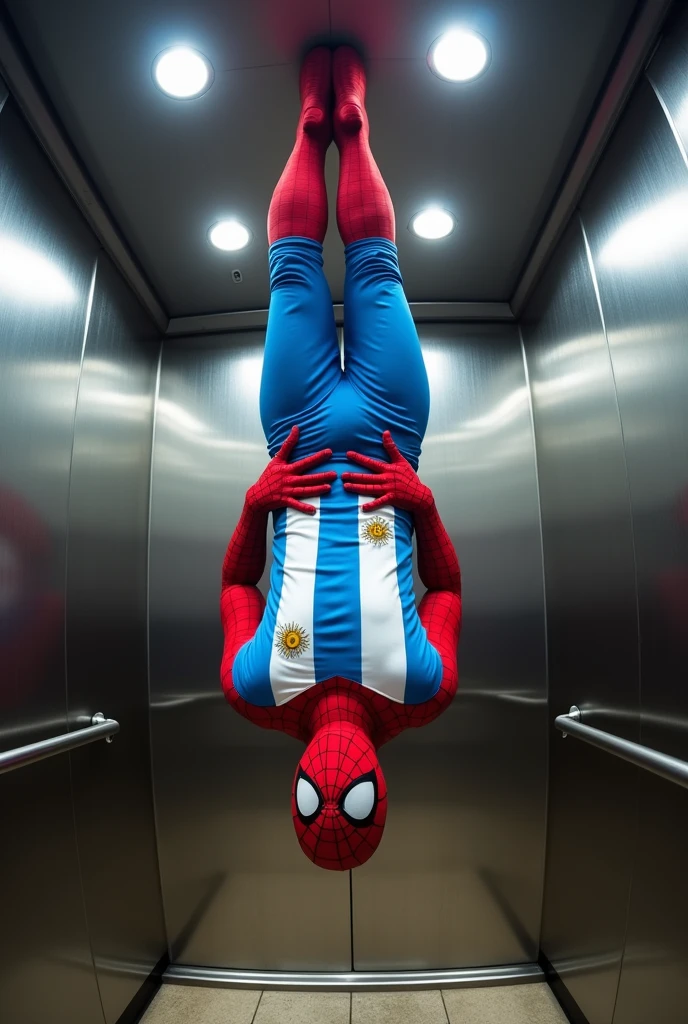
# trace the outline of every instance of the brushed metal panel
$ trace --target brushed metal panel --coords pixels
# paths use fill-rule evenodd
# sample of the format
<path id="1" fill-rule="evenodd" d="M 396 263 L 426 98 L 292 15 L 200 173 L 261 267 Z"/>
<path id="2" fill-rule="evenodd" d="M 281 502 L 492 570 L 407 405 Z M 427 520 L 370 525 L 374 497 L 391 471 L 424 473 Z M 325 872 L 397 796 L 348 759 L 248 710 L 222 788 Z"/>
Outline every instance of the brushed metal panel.
<path id="1" fill-rule="evenodd" d="M 547 612 L 550 723 L 574 703 L 586 711 L 586 723 L 637 741 L 639 673 L 633 539 L 624 450 L 611 362 L 581 226 L 577 218 L 567 230 L 556 257 L 525 311 L 522 328 L 532 392 L 542 520 Z M 623 947 L 635 825 L 635 769 L 602 752 L 562 737 L 551 728 L 548 835 L 541 947 L 591 1024 L 609 1024 L 612 1017 Z"/>
<path id="2" fill-rule="evenodd" d="M 681 758 L 688 758 L 688 693 L 684 684 L 688 630 L 688 357 L 686 342 L 688 323 L 688 170 L 683 152 L 649 83 L 640 86 L 582 206 L 597 274 L 617 387 L 624 436 L 635 533 L 641 649 L 641 742 Z M 625 953 L 615 1019 L 616 1024 L 634 1024 L 651 1019 L 654 1024 L 671 1024 L 684 1018 L 688 992 L 688 931 L 685 926 L 688 903 L 688 793 L 642 774 L 640 778 L 638 840 Z"/>
<path id="3" fill-rule="evenodd" d="M 688 151 L 688 104 L 685 100 L 688 96 L 688 12 L 683 4 L 675 4 L 673 23 L 668 26 L 666 34 L 656 52 L 647 70 L 647 75 L 658 96 L 676 136 L 677 142 L 685 155 Z"/>
<path id="4" fill-rule="evenodd" d="M 224 701 L 218 680 L 223 637 L 219 621 L 219 580 L 223 554 L 242 507 L 245 490 L 258 477 L 268 458 L 257 409 L 264 333 L 256 332 L 164 343 L 153 462 L 150 570 L 150 636 L 153 757 L 161 871 L 168 933 L 174 960 L 192 964 L 249 969 L 314 970 L 350 970 L 351 962 L 349 875 L 322 871 L 303 857 L 295 837 L 290 812 L 290 787 L 301 745 L 280 734 L 260 730 L 235 714 Z"/>
<path id="5" fill-rule="evenodd" d="M 67 578 L 67 670 L 69 709 L 73 717 L 104 709 L 120 722 L 120 731 L 113 744 L 81 749 L 71 755 L 77 831 L 89 928 L 106 1020 L 114 1024 L 166 949 L 153 816 L 150 752 L 146 614 L 148 507 L 154 396 L 159 348 L 157 332 L 107 256 L 100 252 L 76 411 L 70 494 Z"/>
<path id="6" fill-rule="evenodd" d="M 0 114 L 0 476 L 0 739 L 3 749 L 63 733 L 73 723 L 66 714 L 64 623 L 65 553 L 69 472 L 78 376 L 96 245 L 10 99 Z M 103 1018 L 87 934 L 74 828 L 68 756 L 64 755 L 5 775 L 0 780 L 0 921 L 0 1019 L 17 1024 L 33 1024 L 54 1019 L 56 1006 L 73 1024 L 98 1024 Z"/>
<path id="7" fill-rule="evenodd" d="M 431 387 L 431 414 L 420 465 L 421 478 L 431 487 L 462 564 L 464 619 L 459 661 L 459 693 L 452 707 L 430 727 L 408 732 L 381 749 L 381 763 L 389 785 L 390 802 L 385 836 L 372 861 L 353 872 L 353 965 L 360 970 L 456 968 L 533 960 L 537 957 L 544 853 L 547 724 L 542 561 L 531 414 L 519 336 L 515 325 L 420 325 L 419 329 Z"/>

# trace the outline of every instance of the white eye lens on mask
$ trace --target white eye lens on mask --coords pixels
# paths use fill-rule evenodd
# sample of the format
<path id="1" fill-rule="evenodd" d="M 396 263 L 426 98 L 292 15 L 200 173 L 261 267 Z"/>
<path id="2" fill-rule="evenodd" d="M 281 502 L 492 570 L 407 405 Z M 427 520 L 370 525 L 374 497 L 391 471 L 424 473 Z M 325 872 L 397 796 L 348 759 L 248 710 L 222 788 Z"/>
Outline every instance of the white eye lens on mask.
<path id="1" fill-rule="evenodd" d="M 365 779 L 353 785 L 346 794 L 342 803 L 342 809 L 346 816 L 356 822 L 362 822 L 370 816 L 375 804 L 375 787 L 372 779 Z"/>
<path id="2" fill-rule="evenodd" d="M 321 809 L 323 802 L 322 798 L 318 790 L 308 777 L 302 772 L 299 776 L 297 781 L 295 797 L 297 810 L 303 822 L 307 824 L 315 818 Z"/>

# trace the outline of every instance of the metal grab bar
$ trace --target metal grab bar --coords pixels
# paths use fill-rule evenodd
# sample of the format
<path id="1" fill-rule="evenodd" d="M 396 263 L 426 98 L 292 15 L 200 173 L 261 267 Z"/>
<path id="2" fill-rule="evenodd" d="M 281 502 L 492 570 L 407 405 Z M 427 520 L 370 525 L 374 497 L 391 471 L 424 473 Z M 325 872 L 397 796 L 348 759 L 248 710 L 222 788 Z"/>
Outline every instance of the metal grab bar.
<path id="1" fill-rule="evenodd" d="M 92 716 L 90 726 L 0 753 L 0 775 L 15 769 L 76 748 L 104 739 L 109 743 L 114 735 L 121 729 L 117 720 L 106 718 L 100 711 Z"/>
<path id="2" fill-rule="evenodd" d="M 669 781 L 688 789 L 688 762 L 673 757 L 651 748 L 626 740 L 607 732 L 586 725 L 581 722 L 581 710 L 574 704 L 568 714 L 561 715 L 556 718 L 554 724 L 565 736 L 570 735 L 653 773 Z"/>

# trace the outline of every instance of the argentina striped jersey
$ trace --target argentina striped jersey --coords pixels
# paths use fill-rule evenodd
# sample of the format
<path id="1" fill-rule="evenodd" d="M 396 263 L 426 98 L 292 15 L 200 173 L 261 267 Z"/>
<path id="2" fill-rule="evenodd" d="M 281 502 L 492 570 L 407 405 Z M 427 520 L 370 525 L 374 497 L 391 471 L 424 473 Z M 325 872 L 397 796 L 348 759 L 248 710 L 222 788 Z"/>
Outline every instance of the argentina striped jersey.
<path id="1" fill-rule="evenodd" d="M 419 704 L 431 698 L 439 689 L 442 673 L 441 657 L 428 640 L 416 609 L 412 572 L 412 516 L 389 505 L 367 514 L 360 507 L 371 499 L 347 493 L 338 478 L 326 497 L 304 499 L 317 508 L 313 517 L 287 507 L 274 513 L 273 563 L 266 609 L 255 636 L 238 650 L 233 667 L 233 681 L 238 693 L 253 705 L 282 705 L 308 688 L 338 675 L 402 703 Z"/>

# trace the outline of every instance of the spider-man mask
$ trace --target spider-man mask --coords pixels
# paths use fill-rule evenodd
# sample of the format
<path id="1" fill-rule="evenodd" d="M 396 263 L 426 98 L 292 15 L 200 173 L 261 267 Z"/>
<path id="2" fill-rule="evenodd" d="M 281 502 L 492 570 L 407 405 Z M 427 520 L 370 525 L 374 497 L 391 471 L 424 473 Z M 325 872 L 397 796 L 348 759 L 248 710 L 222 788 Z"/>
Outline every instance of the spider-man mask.
<path id="1" fill-rule="evenodd" d="M 347 722 L 334 722 L 320 729 L 309 743 L 298 765 L 292 792 L 292 815 L 297 836 L 303 852 L 318 866 L 333 870 L 347 870 L 366 862 L 378 846 L 384 829 L 387 806 L 386 784 L 372 742 L 361 729 Z"/>

